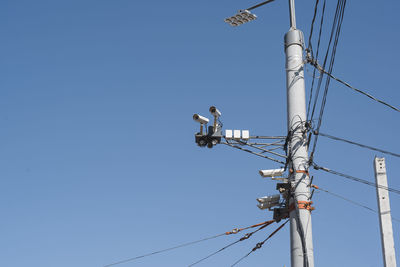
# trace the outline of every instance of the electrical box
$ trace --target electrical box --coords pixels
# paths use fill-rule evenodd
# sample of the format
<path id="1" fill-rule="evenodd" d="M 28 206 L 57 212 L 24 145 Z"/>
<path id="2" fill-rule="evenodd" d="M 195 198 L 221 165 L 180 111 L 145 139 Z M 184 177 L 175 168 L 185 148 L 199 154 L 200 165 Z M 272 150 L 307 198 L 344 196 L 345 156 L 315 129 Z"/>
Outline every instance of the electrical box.
<path id="1" fill-rule="evenodd" d="M 242 139 L 245 140 L 249 140 L 250 138 L 249 130 L 242 130 Z"/>
<path id="2" fill-rule="evenodd" d="M 225 138 L 228 139 L 228 140 L 233 138 L 233 131 L 231 130 L 225 130 Z"/>
<path id="3" fill-rule="evenodd" d="M 235 140 L 240 140 L 241 138 L 241 130 L 235 130 L 234 129 L 233 134 Z"/>

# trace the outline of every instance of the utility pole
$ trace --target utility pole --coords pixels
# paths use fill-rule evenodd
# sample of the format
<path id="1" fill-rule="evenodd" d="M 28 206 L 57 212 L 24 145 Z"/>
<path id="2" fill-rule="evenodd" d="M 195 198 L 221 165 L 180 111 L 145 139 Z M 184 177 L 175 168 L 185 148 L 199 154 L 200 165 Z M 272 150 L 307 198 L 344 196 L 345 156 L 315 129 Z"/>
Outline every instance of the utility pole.
<path id="1" fill-rule="evenodd" d="M 289 170 L 289 178 L 281 178 L 284 183 L 277 183 L 277 189 L 284 198 L 284 202 L 280 202 L 280 195 L 267 196 L 257 199 L 259 208 L 272 210 L 271 207 L 279 207 L 274 209 L 274 219 L 277 223 L 284 219 L 289 217 L 290 223 L 291 257 L 291 267 L 314 267 L 314 261 L 312 237 L 311 211 L 313 210 L 310 191 L 309 164 L 307 134 L 311 125 L 307 122 L 304 74 L 304 67 L 305 61 L 303 60 L 304 40 L 303 33 L 296 28 L 296 21 L 294 0 L 289 0 L 290 28 L 284 38 L 284 42 L 286 58 L 287 98 L 287 119 L 288 133 L 287 137 L 277 136 L 249 136 L 248 131 L 242 131 L 242 136 L 240 130 L 226 130 L 225 136 L 222 135 L 221 126 L 218 122 L 221 114 L 219 111 L 217 118 L 212 111 L 213 107 L 209 108 L 214 117 L 214 127 L 210 126 L 207 134 L 202 132 L 203 126 L 208 123 L 208 119 L 197 114 L 193 117 L 195 121 L 200 123 L 200 132 L 195 135 L 195 141 L 201 147 L 212 147 L 217 144 L 224 144 L 285 165 L 285 168 L 259 171 L 261 176 L 274 178 L 282 175 L 284 171 Z M 275 1 L 267 0 L 261 3 L 243 10 L 239 10 L 234 16 L 228 17 L 224 21 L 234 27 L 253 21 L 258 17 L 249 11 Z M 274 145 L 286 147 L 286 156 L 275 152 Z M 278 140 L 271 143 L 253 142 L 249 139 L 274 139 Z M 268 153 L 286 159 L 286 162 L 268 156 L 263 153 Z M 279 143 L 286 140 L 285 144 Z"/>
<path id="2" fill-rule="evenodd" d="M 296 29 L 295 9 L 294 0 L 289 0 L 290 24 L 290 29 L 285 36 L 286 69 L 287 83 L 287 107 L 288 139 L 288 150 L 290 174 L 289 179 L 292 186 L 292 194 L 289 202 L 290 228 L 291 252 L 291 267 L 314 267 L 313 245 L 312 240 L 312 233 L 310 191 L 309 163 L 307 142 L 306 111 L 303 52 L 304 40 L 303 34 L 300 30 Z"/>
<path id="3" fill-rule="evenodd" d="M 384 267 L 396 267 L 396 261 L 394 244 L 392 223 L 390 207 L 389 194 L 388 190 L 384 189 L 388 187 L 386 171 L 385 160 L 384 158 L 375 157 L 374 162 L 375 177 L 377 186 L 376 188 L 378 205 L 381 236 L 382 247 L 382 251 L 384 262 Z"/>

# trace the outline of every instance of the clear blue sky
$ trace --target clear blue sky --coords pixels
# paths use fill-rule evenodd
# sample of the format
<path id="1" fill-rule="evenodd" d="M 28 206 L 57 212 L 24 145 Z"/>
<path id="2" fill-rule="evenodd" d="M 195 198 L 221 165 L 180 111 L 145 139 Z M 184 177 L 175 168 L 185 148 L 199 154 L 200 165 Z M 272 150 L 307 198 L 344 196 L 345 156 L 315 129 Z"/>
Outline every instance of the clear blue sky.
<path id="1" fill-rule="evenodd" d="M 255 11 L 258 20 L 234 29 L 223 22 L 224 18 L 257 3 L 249 0 L 193 1 L 72 0 L 68 1 L 38 1 L 8 0 L 1 2 L 0 15 L 1 52 L 0 65 L 0 204 L 0 265 L 8 267 L 99 267 L 110 263 L 270 219 L 273 214 L 256 208 L 256 197 L 275 193 L 275 183 L 259 177 L 257 170 L 280 167 L 275 163 L 223 146 L 202 150 L 194 144 L 194 136 L 199 126 L 191 120 L 194 112 L 208 115 L 208 107 L 215 104 L 223 113 L 221 118 L 226 129 L 249 129 L 252 135 L 286 135 L 286 105 L 283 36 L 289 27 L 287 1 L 279 0 Z M 354 85 L 400 107 L 399 79 L 399 1 L 348 1 L 333 73 Z M 316 266 L 332 267 L 343 266 L 382 266 L 378 218 L 375 214 L 321 192 L 314 196 L 313 229 Z M 400 114 L 332 81 L 321 131 L 399 153 Z M 315 160 L 320 165 L 373 181 L 373 158 L 377 153 L 320 137 Z M 125 264 L 119 266 L 186 266 L 240 237 L 225 237 Z M 314 184 L 377 209 L 374 188 L 314 170 Z M 260 249 L 245 260 L 241 266 L 290 266 L 289 234 L 287 226 Z M 270 233 L 275 226 L 203 262 L 203 266 L 229 266 Z M 298 26 L 308 38 L 315 1 L 297 0 Z M 400 189 L 400 159 L 386 156 L 389 186 Z M 400 219 L 400 195 L 391 194 L 392 216 Z M 337 1 L 328 1 L 326 21 L 330 24 Z M 393 222 L 396 246 L 400 247 L 399 222 Z M 311 77 L 309 67 L 306 74 L 308 96 Z M 400 264 L 400 249 L 396 256 Z"/>

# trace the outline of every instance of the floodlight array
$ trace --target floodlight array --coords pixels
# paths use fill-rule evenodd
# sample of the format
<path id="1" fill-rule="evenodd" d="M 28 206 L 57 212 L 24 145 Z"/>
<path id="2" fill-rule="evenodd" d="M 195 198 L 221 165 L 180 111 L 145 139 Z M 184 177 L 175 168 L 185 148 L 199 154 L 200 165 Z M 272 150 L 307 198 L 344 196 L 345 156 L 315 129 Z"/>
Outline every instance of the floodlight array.
<path id="1" fill-rule="evenodd" d="M 238 26 L 247 22 L 249 22 L 256 19 L 257 17 L 256 15 L 247 10 L 239 10 L 237 14 L 229 18 L 226 18 L 224 21 L 234 27 Z"/>

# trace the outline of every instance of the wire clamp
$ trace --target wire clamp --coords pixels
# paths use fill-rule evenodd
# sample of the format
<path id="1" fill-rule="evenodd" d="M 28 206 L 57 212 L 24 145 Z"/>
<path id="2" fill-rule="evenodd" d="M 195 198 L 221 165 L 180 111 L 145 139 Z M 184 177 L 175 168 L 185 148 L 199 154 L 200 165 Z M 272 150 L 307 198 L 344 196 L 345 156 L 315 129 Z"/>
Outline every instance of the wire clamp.
<path id="1" fill-rule="evenodd" d="M 240 240 L 241 241 L 245 240 L 251 237 L 252 234 L 250 233 L 248 233 L 244 235 Z"/>
<path id="2" fill-rule="evenodd" d="M 239 230 L 241 229 L 236 228 L 232 229 L 232 231 L 224 233 L 227 235 L 234 234 L 236 234 L 241 231 Z"/>

